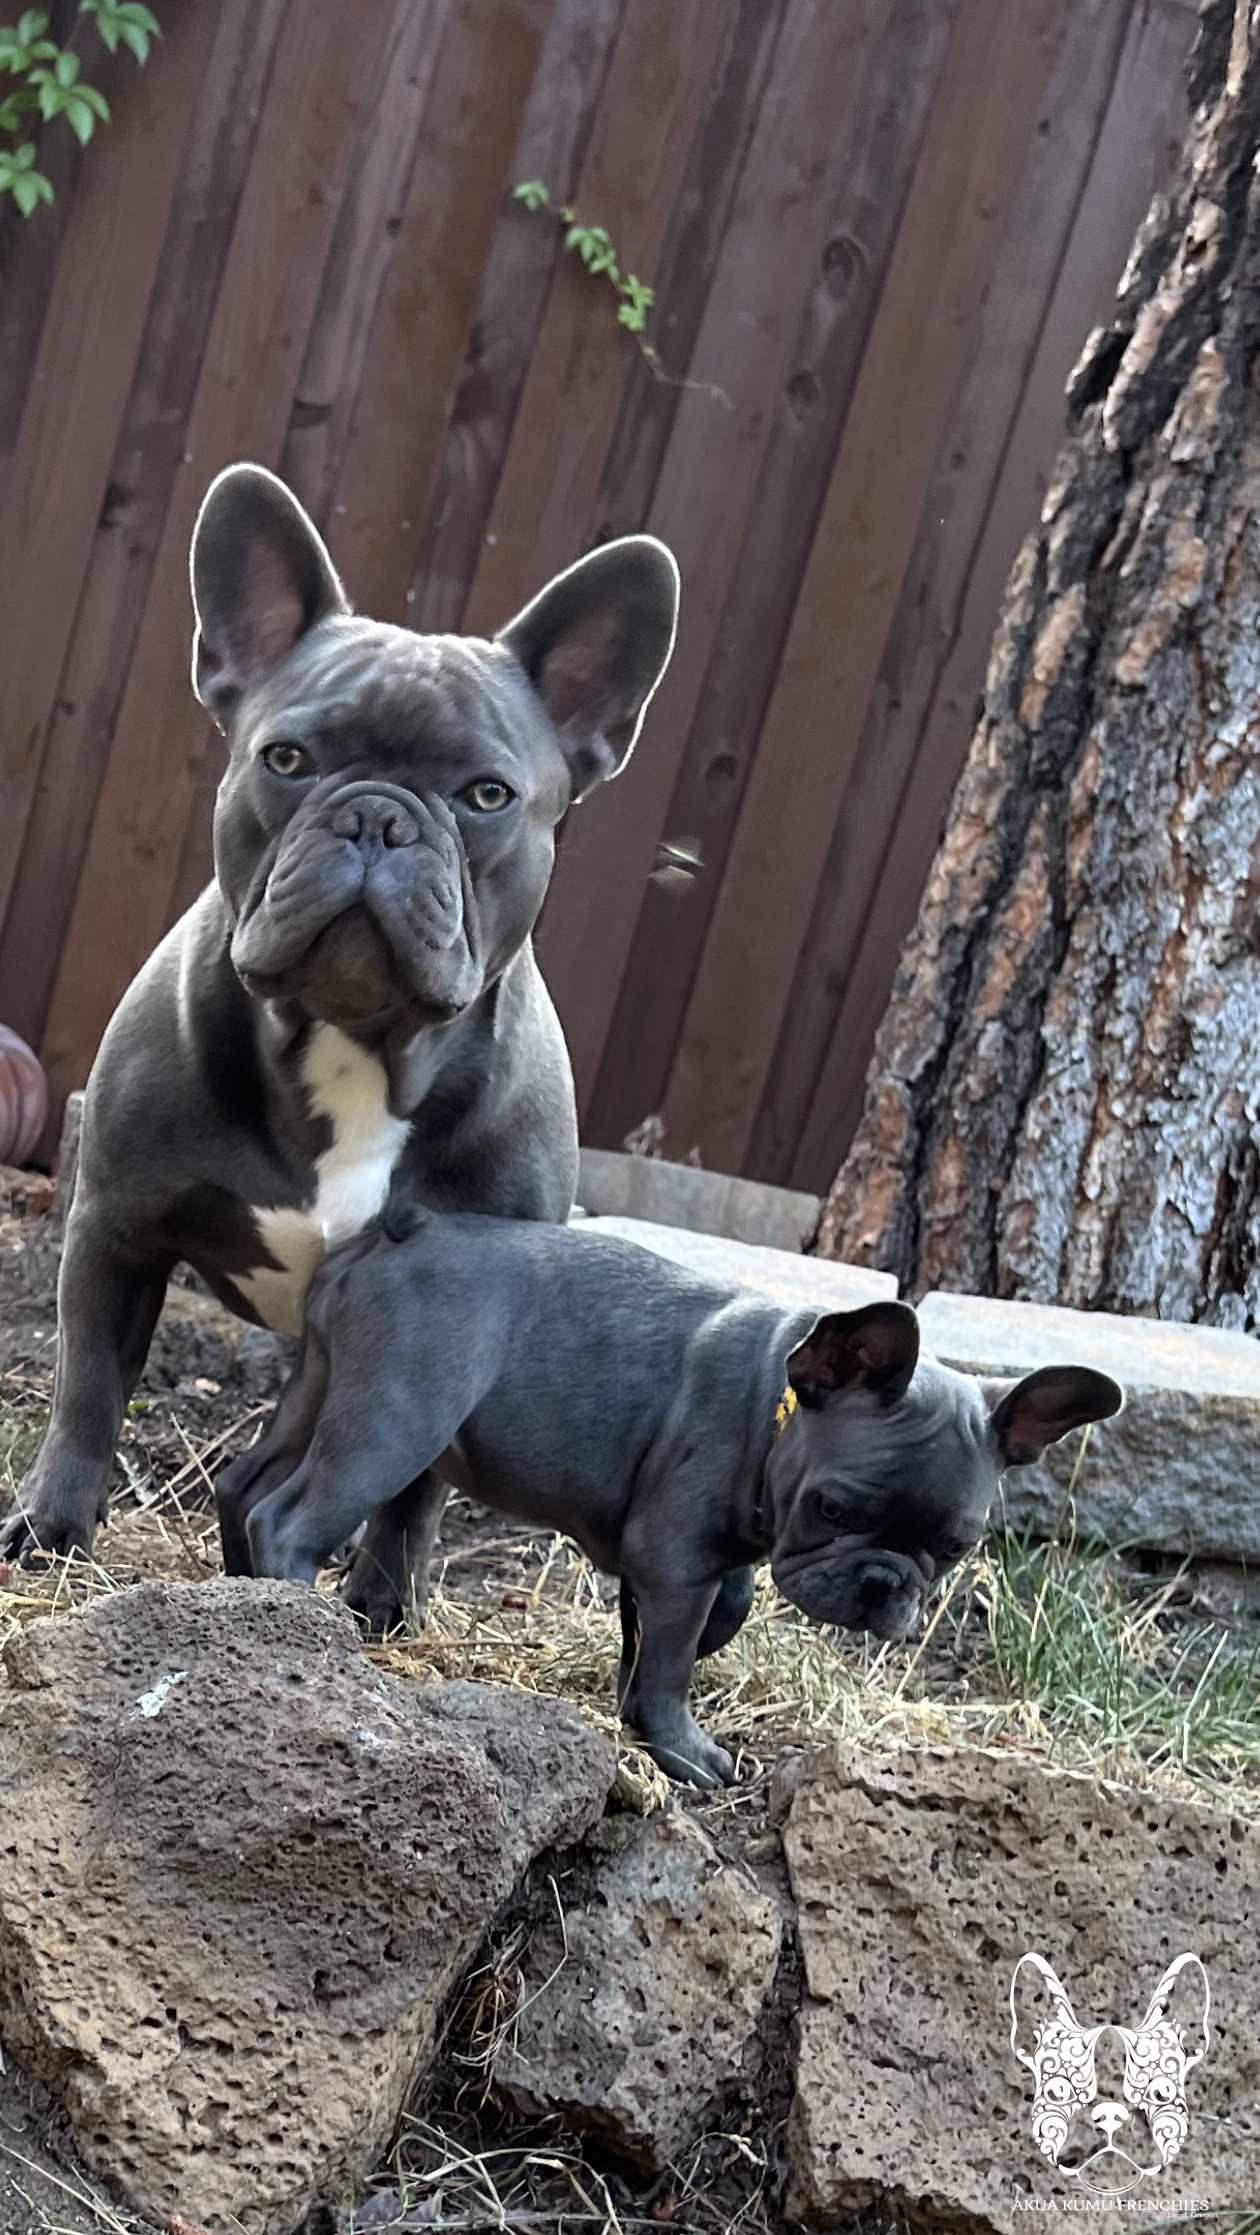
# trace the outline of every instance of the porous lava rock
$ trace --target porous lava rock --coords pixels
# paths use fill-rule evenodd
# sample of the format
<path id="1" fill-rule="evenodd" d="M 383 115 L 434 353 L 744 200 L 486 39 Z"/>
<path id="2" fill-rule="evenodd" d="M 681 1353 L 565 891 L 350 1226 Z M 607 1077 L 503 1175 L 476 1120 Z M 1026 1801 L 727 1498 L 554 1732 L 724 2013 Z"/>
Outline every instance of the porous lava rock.
<path id="1" fill-rule="evenodd" d="M 430 2056 L 443 2005 L 495 1913 L 540 1849 L 577 1840 L 601 1813 L 614 1768 L 612 1749 L 570 1710 L 516 1692 L 456 1683 L 433 1687 L 385 1676 L 365 1653 L 343 1606 L 295 1586 L 224 1580 L 204 1585 L 147 1584 L 98 1601 L 79 1615 L 33 1623 L 6 1648 L 0 1691 L 0 2033 L 64 2106 L 82 2160 L 118 2197 L 160 2225 L 180 2216 L 208 2229 L 289 2235 L 315 2205 L 343 2194 L 370 2171 L 389 2139 L 408 2088 Z"/>
<path id="2" fill-rule="evenodd" d="M 579 1904 L 555 1915 L 530 1941 L 522 2007 L 495 2060 L 495 2081 L 520 2109 L 558 2113 L 568 2127 L 592 2134 L 619 2155 L 654 2171 L 670 2161 L 699 2134 L 723 2092 L 752 2075 L 759 2059 L 758 2027 L 775 1979 L 783 1926 L 779 1904 L 741 1867 L 726 1863 L 702 1828 L 676 1806 L 650 1820 L 631 1844 L 599 1865 Z"/>

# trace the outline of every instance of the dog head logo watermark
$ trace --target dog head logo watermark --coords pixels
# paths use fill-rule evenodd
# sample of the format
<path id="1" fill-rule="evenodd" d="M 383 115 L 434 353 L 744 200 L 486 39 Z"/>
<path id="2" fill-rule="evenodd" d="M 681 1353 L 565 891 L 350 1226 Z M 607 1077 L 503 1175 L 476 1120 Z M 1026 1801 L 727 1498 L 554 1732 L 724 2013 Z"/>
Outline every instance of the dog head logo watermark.
<path id="1" fill-rule="evenodd" d="M 1180 2153 L 1189 2130 L 1186 2080 L 1208 2051 L 1210 1994 L 1204 1965 L 1195 1954 L 1181 1953 L 1165 1970 L 1140 2021 L 1132 2027 L 1112 2022 L 1082 2024 L 1057 1973 L 1041 1955 L 1027 1951 L 1015 1965 L 1010 1984 L 1011 2049 L 1033 2077 L 1032 2132 L 1038 2148 L 1062 2178 L 1095 2195 L 1121 2197 L 1161 2174 Z"/>

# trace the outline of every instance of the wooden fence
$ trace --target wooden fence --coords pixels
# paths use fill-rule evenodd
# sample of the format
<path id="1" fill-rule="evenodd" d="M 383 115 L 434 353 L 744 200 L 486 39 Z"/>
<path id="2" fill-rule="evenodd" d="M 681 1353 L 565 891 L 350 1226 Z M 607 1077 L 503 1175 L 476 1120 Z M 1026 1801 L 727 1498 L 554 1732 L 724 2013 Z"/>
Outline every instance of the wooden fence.
<path id="1" fill-rule="evenodd" d="M 680 646 L 631 770 L 569 823 L 540 948 L 574 1051 L 588 1139 L 612 1145 L 649 1112 L 663 1113 L 669 1152 L 801 1186 L 825 1186 L 854 1123 L 866 1060 L 973 718 L 1004 573 L 1037 507 L 1062 426 L 1062 383 L 1088 326 L 1104 314 L 1137 223 L 1185 128 L 1182 69 L 1195 23 L 1189 0 L 352 0 L 156 0 L 166 35 L 146 74 L 121 59 L 104 74 L 116 114 L 82 161 L 47 135 L 57 207 L 0 235 L 0 1016 L 39 1045 L 58 1095 L 83 1078 L 111 1006 L 154 941 L 205 880 L 219 747 L 189 697 L 186 548 L 197 501 L 214 470 L 242 455 L 276 464 L 321 521 L 359 607 L 424 628 L 492 628 L 559 566 L 598 540 L 646 525 L 676 549 L 686 586 Z M 610 297 L 508 191 L 532 177 L 611 232 L 626 265 L 656 284 L 655 369 L 615 321 Z M 648 880 L 661 836 L 698 837 L 706 870 L 684 893 Z"/>

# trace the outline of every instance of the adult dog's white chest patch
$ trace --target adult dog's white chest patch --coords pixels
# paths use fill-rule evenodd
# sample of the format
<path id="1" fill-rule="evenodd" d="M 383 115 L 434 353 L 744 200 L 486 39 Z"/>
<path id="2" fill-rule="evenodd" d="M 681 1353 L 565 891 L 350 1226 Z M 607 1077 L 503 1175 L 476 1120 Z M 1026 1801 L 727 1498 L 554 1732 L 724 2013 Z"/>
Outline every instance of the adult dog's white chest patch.
<path id="1" fill-rule="evenodd" d="M 303 1057 L 302 1074 L 312 1114 L 326 1118 L 332 1127 L 332 1141 L 317 1159 L 315 1196 L 307 1208 L 256 1208 L 255 1213 L 261 1242 L 278 1264 L 238 1276 L 235 1283 L 268 1326 L 285 1333 L 300 1333 L 305 1293 L 313 1272 L 327 1249 L 357 1233 L 384 1206 L 393 1170 L 408 1136 L 410 1122 L 389 1113 L 386 1071 L 378 1060 L 334 1026 L 324 1024 L 313 1031 Z"/>

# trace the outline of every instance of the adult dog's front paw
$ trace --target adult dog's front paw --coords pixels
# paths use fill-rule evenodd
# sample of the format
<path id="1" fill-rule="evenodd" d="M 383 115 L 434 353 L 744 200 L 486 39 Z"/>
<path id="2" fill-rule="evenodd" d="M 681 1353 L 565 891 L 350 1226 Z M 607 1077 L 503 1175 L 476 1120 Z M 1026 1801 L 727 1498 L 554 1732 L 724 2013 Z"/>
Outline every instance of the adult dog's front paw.
<path id="1" fill-rule="evenodd" d="M 45 1512 L 37 1503 L 28 1508 L 19 1507 L 0 1524 L 0 1559 L 28 1566 L 43 1556 L 90 1556 L 96 1527 L 95 1517 L 85 1523 L 79 1515 L 59 1516 L 54 1512 Z"/>

